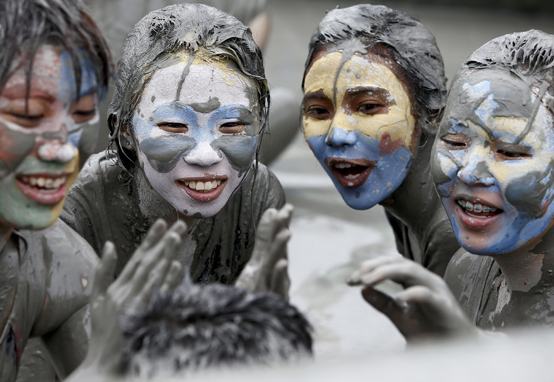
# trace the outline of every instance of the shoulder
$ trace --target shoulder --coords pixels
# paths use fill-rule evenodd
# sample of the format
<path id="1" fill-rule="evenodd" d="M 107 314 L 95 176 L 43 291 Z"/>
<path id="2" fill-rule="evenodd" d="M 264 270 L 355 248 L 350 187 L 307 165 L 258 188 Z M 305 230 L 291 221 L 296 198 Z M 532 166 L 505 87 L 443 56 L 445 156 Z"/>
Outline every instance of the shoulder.
<path id="1" fill-rule="evenodd" d="M 95 269 L 100 260 L 90 245 L 78 234 L 65 223 L 59 219 L 48 229 L 26 233 L 32 240 L 33 245 L 39 246 L 38 250 L 42 252 L 46 278 L 46 291 L 49 297 L 45 303 L 42 313 L 36 324 L 34 332 L 38 335 L 47 332 L 60 325 L 72 315 L 87 304 L 90 296 Z"/>
<path id="2" fill-rule="evenodd" d="M 473 289 L 477 287 L 478 281 L 484 281 L 487 277 L 493 267 L 494 261 L 491 257 L 471 254 L 461 247 L 451 259 L 447 267 L 444 278 L 453 293 L 460 302 L 471 297 L 474 293 Z"/>
<path id="3" fill-rule="evenodd" d="M 249 175 L 249 177 L 254 177 L 253 182 L 249 183 L 253 185 L 252 190 L 245 189 L 246 192 L 252 192 L 252 198 L 257 199 L 267 208 L 273 207 L 274 208 L 281 208 L 285 203 L 285 194 L 282 186 L 275 174 L 271 170 L 261 163 L 258 163 L 257 172 L 255 166 Z"/>

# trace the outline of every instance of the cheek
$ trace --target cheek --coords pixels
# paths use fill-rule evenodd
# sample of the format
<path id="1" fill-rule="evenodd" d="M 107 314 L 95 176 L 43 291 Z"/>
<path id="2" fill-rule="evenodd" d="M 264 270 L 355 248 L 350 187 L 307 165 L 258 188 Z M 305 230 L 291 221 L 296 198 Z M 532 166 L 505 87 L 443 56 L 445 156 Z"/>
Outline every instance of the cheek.
<path id="1" fill-rule="evenodd" d="M 228 159 L 233 169 L 240 172 L 247 171 L 255 157 L 258 140 L 258 136 L 222 136 L 214 141 L 211 145 L 214 150 L 223 152 Z"/>
<path id="2" fill-rule="evenodd" d="M 303 131 L 305 139 L 307 139 L 313 136 L 320 136 L 325 134 L 329 131 L 331 124 L 331 120 L 320 120 L 313 118 L 309 118 L 304 116 L 302 121 L 303 125 Z"/>
<path id="3" fill-rule="evenodd" d="M 459 169 L 457 163 L 457 159 L 452 153 L 445 149 L 441 148 L 436 148 L 432 157 L 431 168 L 433 179 L 438 191 L 441 196 L 448 196 L 452 191 L 451 189 L 457 177 Z"/>
<path id="4" fill-rule="evenodd" d="M 11 130 L 5 125 L 0 122 L 0 179 L 6 176 L 9 172 L 13 172 L 26 157 L 30 154 L 34 147 L 36 138 L 34 135 L 30 135 Z"/>

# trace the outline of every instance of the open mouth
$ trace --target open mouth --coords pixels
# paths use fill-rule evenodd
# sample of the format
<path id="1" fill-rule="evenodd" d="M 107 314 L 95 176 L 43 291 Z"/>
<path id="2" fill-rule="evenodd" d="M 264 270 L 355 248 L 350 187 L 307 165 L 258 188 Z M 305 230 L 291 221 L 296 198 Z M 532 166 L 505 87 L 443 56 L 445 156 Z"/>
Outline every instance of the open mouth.
<path id="1" fill-rule="evenodd" d="M 463 223 L 470 228 L 482 228 L 492 223 L 499 215 L 503 213 L 503 210 L 495 206 L 487 204 L 480 200 L 468 200 L 463 198 L 459 198 L 455 201 L 461 208 L 462 213 L 461 218 Z"/>
<path id="2" fill-rule="evenodd" d="M 177 180 L 178 185 L 184 189 L 190 197 L 198 201 L 207 202 L 217 199 L 221 194 L 226 185 L 227 177 L 225 176 L 207 175 L 209 176 L 185 178 Z"/>
<path id="3" fill-rule="evenodd" d="M 50 205 L 56 204 L 64 199 L 66 192 L 66 185 L 69 174 L 21 174 L 16 177 L 16 185 L 26 197 L 41 204 Z"/>
<path id="4" fill-rule="evenodd" d="M 376 167 L 377 162 L 364 159 L 359 159 L 351 160 L 340 158 L 326 158 L 325 163 L 331 171 L 335 178 L 343 187 L 354 188 L 363 185 L 371 173 L 372 169 Z"/>

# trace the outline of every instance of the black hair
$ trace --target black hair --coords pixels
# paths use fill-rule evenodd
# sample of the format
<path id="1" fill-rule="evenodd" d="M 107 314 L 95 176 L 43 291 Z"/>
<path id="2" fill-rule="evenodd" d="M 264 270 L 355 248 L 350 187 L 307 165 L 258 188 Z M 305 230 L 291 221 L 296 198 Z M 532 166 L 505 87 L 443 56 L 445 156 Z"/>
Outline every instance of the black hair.
<path id="1" fill-rule="evenodd" d="M 385 6 L 362 4 L 342 9 L 338 8 L 328 12 L 312 35 L 309 46 L 309 52 L 305 66 L 304 79 L 315 53 L 329 44 L 337 44 L 356 40 L 367 48 L 380 45 L 385 46 L 392 57 L 390 57 L 401 69 L 407 80 L 411 98 L 415 101 L 414 109 L 415 115 L 427 135 L 435 135 L 437 127 L 435 121 L 440 115 L 446 103 L 446 80 L 443 61 L 435 39 L 431 32 L 422 24 L 418 20 L 404 12 L 391 9 Z"/>
<path id="2" fill-rule="evenodd" d="M 76 81 L 77 95 L 80 91 L 81 79 L 81 63 L 79 57 L 79 50 L 84 49 L 88 55 L 94 67 L 100 97 L 105 94 L 109 79 L 112 65 L 109 49 L 96 23 L 85 9 L 81 0 L 0 0 L 0 7 L 0 81 L 0 90 L 4 85 L 11 75 L 10 68 L 13 61 L 19 54 L 28 54 L 27 81 L 27 94 L 29 94 L 34 57 L 40 46 L 47 43 L 58 45 L 68 52 L 71 58 Z"/>
<path id="3" fill-rule="evenodd" d="M 231 286 L 220 284 L 192 284 L 188 278 L 175 290 L 169 294 L 156 294 L 147 310 L 142 314 L 123 312 L 119 321 L 125 337 L 122 355 L 125 373 L 153 375 L 157 373 L 156 366 L 161 360 L 173 370 L 163 370 L 171 374 L 188 372 L 210 367 L 220 367 L 253 364 L 267 364 L 279 361 L 293 360 L 312 353 L 311 326 L 304 316 L 294 307 L 276 295 L 268 293 L 253 293 Z"/>
<path id="4" fill-rule="evenodd" d="M 242 73 L 256 84 L 260 115 L 260 135 L 264 134 L 267 124 L 270 98 L 268 85 L 265 75 L 261 51 L 255 43 L 250 30 L 236 18 L 215 8 L 200 4 L 175 4 L 150 13 L 137 23 L 124 41 L 121 57 L 118 62 L 117 68 L 118 78 L 113 99 L 110 105 L 108 123 L 110 130 L 110 139 L 116 146 L 119 163 L 129 170 L 137 159 L 133 150 L 121 144 L 120 135 L 123 125 L 131 132 L 131 122 L 134 110 L 140 101 L 141 94 L 149 79 L 157 68 L 156 61 L 165 59 L 168 55 L 182 51 L 195 52 L 202 46 L 210 55 L 224 57 L 236 63 Z"/>

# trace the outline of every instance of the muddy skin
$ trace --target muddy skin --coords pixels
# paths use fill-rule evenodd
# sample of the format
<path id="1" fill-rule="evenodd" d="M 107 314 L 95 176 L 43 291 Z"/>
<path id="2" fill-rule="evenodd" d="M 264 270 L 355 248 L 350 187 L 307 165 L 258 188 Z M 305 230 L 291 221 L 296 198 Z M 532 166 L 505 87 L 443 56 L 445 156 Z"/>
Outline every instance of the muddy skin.
<path id="1" fill-rule="evenodd" d="M 159 138 L 153 138 L 145 140 L 140 144 L 140 150 L 144 152 L 153 168 L 154 168 L 159 172 L 165 173 L 171 171 L 182 157 L 184 155 L 193 149 L 198 144 L 194 138 L 186 136 L 182 136 L 177 138 L 173 137 L 164 139 L 163 137 Z"/>
<path id="2" fill-rule="evenodd" d="M 460 248 L 449 264 L 445 279 L 467 315 L 481 328 L 505 332 L 522 327 L 551 327 L 554 319 L 554 309 L 551 303 L 554 296 L 554 232 L 551 221 L 545 230 L 522 247 L 514 252 L 502 255 L 478 256 Z M 534 119 L 541 101 L 553 113 L 547 98 L 552 96 L 546 92 L 544 82 L 551 83 L 552 78 L 548 77 L 550 61 L 554 54 L 554 37 L 536 30 L 502 36 L 489 42 L 472 54 L 459 71 L 456 77 L 472 76 L 472 70 L 480 69 L 490 75 L 496 70 L 512 74 L 517 80 L 511 81 L 512 86 L 521 86 L 523 96 L 514 92 L 507 93 L 513 96 L 514 109 L 501 107 L 509 117 L 518 113 Z M 543 217 L 549 205 L 541 206 L 540 202 L 548 188 L 552 186 L 552 158 L 548 167 L 551 171 L 542 173 L 530 171 L 520 183 L 511 184 L 505 196 L 531 221 Z M 517 143 L 533 130 L 530 121 L 520 135 L 513 140 Z M 531 196 L 522 201 L 523 182 L 528 182 L 525 191 Z M 539 100 L 532 102 L 529 96 L 532 90 Z M 533 64 L 522 69 L 522 62 Z M 544 185 L 539 183 L 539 179 L 545 179 Z M 518 107 L 516 100 L 522 101 Z"/>
<path id="3" fill-rule="evenodd" d="M 460 247 L 434 188 L 430 164 L 430 156 L 436 130 L 436 121 L 446 102 L 446 94 L 444 70 L 441 56 L 433 36 L 425 27 L 405 13 L 392 10 L 384 6 L 359 5 L 347 8 L 332 10 L 325 16 L 312 36 L 304 74 L 305 79 L 313 63 L 315 57 L 321 50 L 332 51 L 341 50 L 345 62 L 355 53 L 371 52 L 396 64 L 393 71 L 403 84 L 413 88 L 407 91 L 410 98 L 412 109 L 416 108 L 421 115 L 416 116 L 417 121 L 412 144 L 415 149 L 407 174 L 403 181 L 390 196 L 380 202 L 386 210 L 387 217 L 395 233 L 397 248 L 402 255 L 419 263 L 437 274 L 442 276 L 451 257 Z"/>

